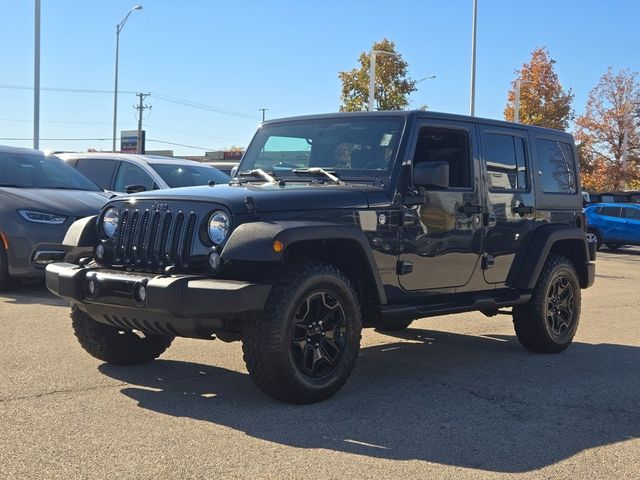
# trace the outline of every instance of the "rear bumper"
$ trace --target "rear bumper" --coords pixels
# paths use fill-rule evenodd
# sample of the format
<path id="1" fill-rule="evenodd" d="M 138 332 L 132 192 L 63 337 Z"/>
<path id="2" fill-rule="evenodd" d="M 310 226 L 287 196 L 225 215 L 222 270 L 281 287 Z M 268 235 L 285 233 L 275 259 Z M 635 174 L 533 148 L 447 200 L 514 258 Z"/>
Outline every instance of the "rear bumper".
<path id="1" fill-rule="evenodd" d="M 84 268 L 68 263 L 53 263 L 46 267 L 46 285 L 51 292 L 74 303 L 97 321 L 126 329 L 134 329 L 149 333 L 200 338 L 208 338 L 214 333 L 222 331 L 238 331 L 239 323 L 261 312 L 271 289 L 270 285 L 255 284 L 237 281 L 213 279 L 191 275 L 158 276 L 95 268 Z"/>

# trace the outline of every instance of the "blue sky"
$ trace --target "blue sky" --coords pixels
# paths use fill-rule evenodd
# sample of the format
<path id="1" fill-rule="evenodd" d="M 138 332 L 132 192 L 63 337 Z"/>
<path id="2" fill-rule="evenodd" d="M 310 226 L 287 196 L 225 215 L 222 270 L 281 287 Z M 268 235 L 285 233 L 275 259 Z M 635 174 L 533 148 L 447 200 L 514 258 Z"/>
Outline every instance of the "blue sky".
<path id="1" fill-rule="evenodd" d="M 133 13 L 121 34 L 120 92 L 152 92 L 146 103 L 154 106 L 145 122 L 148 139 L 212 149 L 247 145 L 260 119 L 259 107 L 269 108 L 267 118 L 338 111 L 340 91 L 338 72 L 356 67 L 359 54 L 384 37 L 393 41 L 410 66 L 410 75 L 417 79 L 436 73 L 437 79 L 423 81 L 411 98 L 412 108 L 427 103 L 432 110 L 468 114 L 469 96 L 470 32 L 472 0 L 356 1 L 271 1 L 139 0 L 145 9 Z M 514 74 L 536 46 L 547 45 L 555 61 L 561 84 L 574 90 L 576 111 L 581 113 L 589 91 L 609 66 L 640 71 L 636 22 L 640 16 L 640 2 L 634 0 L 534 1 L 479 0 L 476 115 L 500 119 Z M 42 0 L 41 87 L 113 91 L 115 40 L 115 26 L 136 2 L 127 0 Z M 0 144 L 32 146 L 33 91 L 5 87 L 33 85 L 33 0 L 1 1 L 0 65 Z M 41 148 L 76 150 L 110 148 L 111 140 L 43 140 L 63 138 L 111 138 L 113 98 L 111 94 L 41 91 Z M 118 130 L 135 128 L 134 93 L 120 93 Z M 165 101 L 153 93 L 208 105 L 234 114 L 192 108 Z M 202 154 L 203 150 L 150 142 L 148 149 L 169 148 L 180 154 Z M 25 142 L 6 138 L 30 138 Z"/>

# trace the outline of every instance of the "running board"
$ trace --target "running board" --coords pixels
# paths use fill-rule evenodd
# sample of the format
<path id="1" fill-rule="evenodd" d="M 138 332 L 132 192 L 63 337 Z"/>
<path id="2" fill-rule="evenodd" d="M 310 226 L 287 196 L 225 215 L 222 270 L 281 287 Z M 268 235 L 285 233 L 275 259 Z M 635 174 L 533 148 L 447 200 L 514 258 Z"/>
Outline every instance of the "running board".
<path id="1" fill-rule="evenodd" d="M 508 295 L 497 297 L 482 297 L 470 298 L 462 302 L 437 303 L 424 305 L 384 305 L 379 307 L 379 318 L 383 321 L 392 321 L 412 318 L 414 319 L 473 311 L 479 311 L 487 316 L 493 316 L 498 314 L 501 307 L 508 307 L 525 303 L 530 300 L 531 294 L 528 293 L 524 294 L 515 293 L 512 295 Z"/>

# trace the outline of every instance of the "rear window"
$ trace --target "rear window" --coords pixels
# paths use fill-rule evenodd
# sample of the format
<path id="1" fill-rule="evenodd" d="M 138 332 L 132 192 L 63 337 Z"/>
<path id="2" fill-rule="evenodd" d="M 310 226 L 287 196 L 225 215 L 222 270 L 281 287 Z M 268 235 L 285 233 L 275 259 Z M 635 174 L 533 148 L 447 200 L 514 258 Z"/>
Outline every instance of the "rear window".
<path id="1" fill-rule="evenodd" d="M 615 217 L 619 217 L 621 208 L 619 207 L 605 206 L 598 208 L 598 213 L 604 216 Z"/>
<path id="2" fill-rule="evenodd" d="M 575 194 L 577 191 L 577 183 L 573 150 L 569 144 L 558 141 L 541 139 L 537 139 L 536 144 L 538 167 L 538 180 L 542 192 L 549 193 Z"/>

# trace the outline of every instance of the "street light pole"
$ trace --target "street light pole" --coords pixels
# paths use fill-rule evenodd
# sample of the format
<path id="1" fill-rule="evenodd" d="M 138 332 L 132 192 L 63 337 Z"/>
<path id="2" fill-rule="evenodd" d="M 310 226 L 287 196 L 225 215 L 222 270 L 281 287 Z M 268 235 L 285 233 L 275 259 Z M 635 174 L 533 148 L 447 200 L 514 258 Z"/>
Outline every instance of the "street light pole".
<path id="1" fill-rule="evenodd" d="M 118 72 L 119 50 L 119 35 L 132 12 L 136 10 L 142 10 L 142 5 L 137 5 L 131 8 L 131 9 L 120 23 L 116 25 L 116 42 L 115 65 L 115 74 L 114 97 L 113 122 L 112 151 L 116 153 L 117 125 L 117 111 L 118 89 Z"/>
<path id="2" fill-rule="evenodd" d="M 376 50 L 372 49 L 370 52 L 370 58 L 369 81 L 369 98 L 368 111 L 375 111 L 375 83 L 376 61 L 376 55 L 386 55 L 395 56 L 395 53 L 382 50 Z"/>
<path id="3" fill-rule="evenodd" d="M 41 14 L 41 0 L 35 0 L 35 13 L 34 56 L 34 103 L 33 138 L 33 149 L 39 149 L 39 137 L 40 115 L 40 36 Z"/>
<path id="4" fill-rule="evenodd" d="M 470 100 L 470 115 L 473 116 L 475 115 L 475 95 L 476 73 L 476 41 L 477 19 L 477 0 L 473 0 L 473 5 L 472 32 L 471 73 Z"/>

